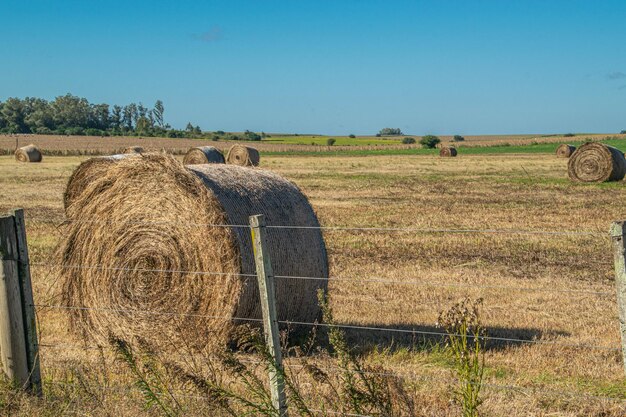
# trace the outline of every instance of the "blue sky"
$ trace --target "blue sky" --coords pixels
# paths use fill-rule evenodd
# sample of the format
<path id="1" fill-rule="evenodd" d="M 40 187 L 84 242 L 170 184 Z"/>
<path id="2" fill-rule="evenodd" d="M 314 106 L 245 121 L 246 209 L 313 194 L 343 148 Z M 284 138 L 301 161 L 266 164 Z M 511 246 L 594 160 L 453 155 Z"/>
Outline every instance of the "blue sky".
<path id="1" fill-rule="evenodd" d="M 595 132 L 607 133 L 626 129 L 626 1 L 469 1 L 331 0 L 249 1 L 23 1 L 3 0 L 0 10 L 0 98 L 33 96 L 50 99 L 69 92 L 96 102 L 115 104 L 141 102 L 151 106 L 157 98 L 165 101 L 165 119 L 175 127 L 184 127 L 188 120 L 208 130 L 343 134 L 373 134 L 383 127 L 399 127 L 407 134 L 469 134 Z"/>

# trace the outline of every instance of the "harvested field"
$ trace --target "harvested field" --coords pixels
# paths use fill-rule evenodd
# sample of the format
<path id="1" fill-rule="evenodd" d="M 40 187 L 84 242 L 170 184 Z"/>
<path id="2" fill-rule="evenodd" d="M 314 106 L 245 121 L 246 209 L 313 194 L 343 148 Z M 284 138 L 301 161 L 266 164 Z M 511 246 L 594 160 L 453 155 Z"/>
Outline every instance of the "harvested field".
<path id="1" fill-rule="evenodd" d="M 296 183 L 307 195 L 323 226 L 371 227 L 429 229 L 429 234 L 412 231 L 324 230 L 332 277 L 343 278 L 329 282 L 329 292 L 337 323 L 435 333 L 438 313 L 464 296 L 484 298 L 483 316 L 489 336 L 505 339 L 523 339 L 542 343 L 490 341 L 486 356 L 484 415 L 622 416 L 626 410 L 626 388 L 621 359 L 612 260 L 608 230 L 611 221 L 625 218 L 626 187 L 623 182 L 596 184 L 572 184 L 567 178 L 567 159 L 558 159 L 551 155 L 468 155 L 452 160 L 436 156 L 300 157 L 264 156 L 262 166 L 275 171 Z M 68 177 L 84 157 L 48 157 L 40 164 L 15 164 L 12 155 L 0 157 L 0 210 L 25 207 L 31 255 L 35 303 L 49 306 L 39 308 L 41 341 L 42 366 L 45 380 L 74 382 L 76 373 L 85 374 L 87 390 L 50 386 L 55 396 L 72 400 L 71 409 L 80 414 L 100 414 L 103 408 L 122 410 L 128 415 L 146 415 L 140 395 L 97 391 L 95 385 L 126 386 L 132 380 L 108 355 L 81 348 L 81 341 L 67 332 L 66 312 L 57 308 L 60 286 L 55 268 L 49 265 L 52 250 L 63 234 L 54 219 L 64 219 L 63 194 Z M 458 407 L 449 401 L 452 367 L 436 343 L 440 340 L 417 333 L 350 330 L 346 335 L 369 364 L 380 364 L 392 372 L 417 374 L 411 389 L 423 415 L 458 415 Z M 503 229 L 512 231 L 504 234 L 436 232 L 432 230 Z M 518 234 L 517 230 L 552 231 L 584 231 L 589 233 L 560 235 Z M 201 410 L 202 402 L 189 399 L 190 410 Z M 89 389 L 99 394 L 90 396 Z"/>

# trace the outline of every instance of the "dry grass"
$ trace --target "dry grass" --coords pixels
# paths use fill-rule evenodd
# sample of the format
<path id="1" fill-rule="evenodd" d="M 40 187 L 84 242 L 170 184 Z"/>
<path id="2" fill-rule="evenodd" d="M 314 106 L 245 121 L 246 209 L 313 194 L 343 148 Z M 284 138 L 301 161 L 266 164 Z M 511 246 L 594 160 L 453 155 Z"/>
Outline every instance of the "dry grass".
<path id="1" fill-rule="evenodd" d="M 479 229 L 581 230 L 598 232 L 597 236 L 557 236 L 510 234 L 465 234 L 334 231 L 325 232 L 331 263 L 331 276 L 347 278 L 329 283 L 330 300 L 338 323 L 434 331 L 437 313 L 465 296 L 484 299 L 484 323 L 490 336 L 539 340 L 546 344 L 489 343 L 486 355 L 484 415 L 623 416 L 626 403 L 601 399 L 593 396 L 626 398 L 626 388 L 620 354 L 617 350 L 567 347 L 562 345 L 577 344 L 619 348 L 619 336 L 608 228 L 612 220 L 623 218 L 626 193 L 623 183 L 599 184 L 571 184 L 567 179 L 567 160 L 548 155 L 461 156 L 453 160 L 429 156 L 392 156 L 313 158 L 301 157 L 264 157 L 263 165 L 295 181 L 309 197 L 323 225 L 331 226 L 362 226 Z M 34 219 L 63 217 L 63 193 L 66 180 L 81 158 L 47 157 L 41 165 L 16 164 L 11 157 L 0 157 L 0 210 L 18 206 L 26 208 L 32 262 L 47 262 L 60 233 L 54 226 Z M 348 331 L 348 336 L 367 361 L 403 373 L 415 373 L 421 377 L 409 384 L 422 415 L 458 415 L 458 407 L 449 402 L 452 365 L 433 340 L 416 335 Z M 66 407 L 79 413 L 144 415 L 138 396 L 109 390 L 89 396 L 86 388 L 50 386 L 57 403 L 46 407 Z M 76 377 L 67 375 L 74 366 L 113 385 L 125 382 L 124 373 L 108 363 L 104 377 L 96 352 L 61 348 L 42 348 L 42 364 L 47 379 L 76 382 Z M 40 309 L 41 344 L 78 344 L 68 335 L 63 314 L 56 309 Z M 42 304 L 54 304 L 60 288 L 49 268 L 33 267 L 35 300 Z M 27 402 L 21 412 L 46 409 L 43 405 Z M 393 285 L 364 280 L 373 277 L 403 282 Z M 595 291 L 609 294 L 574 293 L 569 290 Z M 189 399 L 191 410 L 201 410 L 201 406 Z M 521 291 L 525 288 L 545 288 L 552 291 Z M 526 388 L 520 390 L 502 388 L 512 385 Z"/>

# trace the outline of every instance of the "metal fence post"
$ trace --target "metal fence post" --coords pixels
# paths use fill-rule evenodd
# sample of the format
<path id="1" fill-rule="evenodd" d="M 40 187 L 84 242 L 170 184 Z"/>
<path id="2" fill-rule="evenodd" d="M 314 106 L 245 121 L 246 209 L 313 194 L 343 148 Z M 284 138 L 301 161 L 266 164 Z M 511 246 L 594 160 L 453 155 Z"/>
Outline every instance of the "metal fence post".
<path id="1" fill-rule="evenodd" d="M 274 360 L 275 365 L 279 372 L 270 367 L 270 388 L 273 405 L 281 417 L 287 417 L 287 410 L 283 376 L 282 358 L 276 310 L 276 305 L 274 279 L 272 268 L 266 242 L 266 227 L 263 214 L 249 217 L 255 259 L 262 311 L 265 339 L 268 349 Z"/>
<path id="2" fill-rule="evenodd" d="M 611 234 L 614 252 L 615 277 L 619 315 L 624 371 L 626 376 L 626 249 L 625 245 L 626 235 L 626 221 L 614 222 L 611 227 Z"/>
<path id="3" fill-rule="evenodd" d="M 41 380 L 39 362 L 36 322 L 28 262 L 28 254 L 23 211 L 21 209 L 0 217 L 0 355 L 4 371 L 14 383 L 38 395 L 41 395 Z"/>

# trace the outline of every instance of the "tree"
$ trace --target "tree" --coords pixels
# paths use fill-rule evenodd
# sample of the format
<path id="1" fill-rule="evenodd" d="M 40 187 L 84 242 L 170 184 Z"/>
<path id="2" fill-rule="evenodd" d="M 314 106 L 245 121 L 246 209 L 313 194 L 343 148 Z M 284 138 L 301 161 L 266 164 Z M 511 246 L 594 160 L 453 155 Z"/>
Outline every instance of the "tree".
<path id="1" fill-rule="evenodd" d="M 350 134 L 349 137 L 350 138 L 355 138 L 355 135 L 354 134 Z"/>
<path id="2" fill-rule="evenodd" d="M 436 136 L 432 135 L 427 135 L 423 137 L 422 137 L 419 143 L 421 144 L 423 148 L 427 148 L 429 149 L 434 148 L 440 143 L 440 139 Z"/>
<path id="3" fill-rule="evenodd" d="M 24 106 L 24 112 L 25 116 L 24 121 L 29 131 L 37 133 L 50 133 L 55 127 L 54 119 L 50 105 L 46 100 L 35 98 L 27 98 L 23 100 Z"/>
<path id="4" fill-rule="evenodd" d="M 403 135 L 403 134 L 400 128 L 384 128 L 380 130 L 379 135 L 384 136 L 394 136 Z"/>
<path id="5" fill-rule="evenodd" d="M 91 127 L 102 130 L 106 130 L 109 129 L 110 125 L 109 104 L 98 104 L 92 106 L 92 118 Z"/>
<path id="6" fill-rule="evenodd" d="M 332 138 L 328 138 L 326 142 L 326 143 L 328 146 L 332 146 L 336 143 L 336 139 Z"/>
<path id="7" fill-rule="evenodd" d="M 9 98 L 4 104 L 2 108 L 2 117 L 7 128 L 10 133 L 28 133 L 28 129 L 25 120 L 26 115 L 25 111 L 24 104 L 19 98 Z"/>
<path id="8" fill-rule="evenodd" d="M 164 106 L 162 101 L 161 100 L 157 100 L 154 106 L 153 112 L 156 123 L 159 127 L 163 127 L 164 125 Z"/>
<path id="9" fill-rule="evenodd" d="M 261 136 L 258 134 L 254 132 L 247 130 L 244 133 L 244 135 L 247 140 L 256 141 L 261 140 Z"/>
<path id="10" fill-rule="evenodd" d="M 412 137 L 406 137 L 401 140 L 402 144 L 415 144 L 416 142 L 416 140 Z"/>
<path id="11" fill-rule="evenodd" d="M 65 96 L 60 96 L 55 98 L 51 105 L 53 112 L 54 121 L 57 128 L 67 128 L 76 127 L 85 128 L 89 127 L 91 108 L 89 103 L 86 99 L 77 97 L 67 93 Z"/>
<path id="12" fill-rule="evenodd" d="M 194 126 L 190 123 L 192 122 L 188 122 L 188 124 L 186 126 L 185 130 L 188 132 L 192 133 L 194 129 Z"/>
<path id="13" fill-rule="evenodd" d="M 454 135 L 453 140 L 454 142 L 458 142 L 463 141 L 466 139 L 463 136 L 459 135 Z"/>
<path id="14" fill-rule="evenodd" d="M 197 125 L 193 128 L 193 133 L 200 135 L 202 134 L 202 132 L 201 128 Z"/>
<path id="15" fill-rule="evenodd" d="M 121 127 L 122 121 L 122 107 L 118 105 L 114 105 L 111 113 L 110 120 L 110 126 L 114 129 L 118 129 Z"/>

